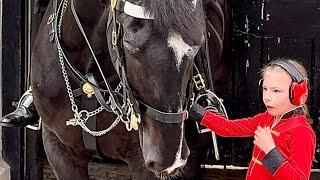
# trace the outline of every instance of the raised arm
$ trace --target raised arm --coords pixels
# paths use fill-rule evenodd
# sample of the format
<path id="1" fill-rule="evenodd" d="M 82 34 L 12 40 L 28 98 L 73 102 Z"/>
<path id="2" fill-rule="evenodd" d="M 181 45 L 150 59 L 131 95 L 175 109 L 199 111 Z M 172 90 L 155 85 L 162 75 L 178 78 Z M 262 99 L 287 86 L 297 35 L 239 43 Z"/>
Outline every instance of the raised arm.
<path id="1" fill-rule="evenodd" d="M 225 117 L 221 116 L 218 115 L 213 112 L 207 110 L 204 115 L 201 121 L 201 124 L 207 127 L 218 134 L 222 136 L 229 137 L 249 137 L 254 135 L 254 131 L 256 130 L 257 126 L 262 124 L 272 117 L 267 115 L 266 113 L 259 114 L 255 116 L 250 118 L 246 118 L 231 120 L 226 119 Z"/>

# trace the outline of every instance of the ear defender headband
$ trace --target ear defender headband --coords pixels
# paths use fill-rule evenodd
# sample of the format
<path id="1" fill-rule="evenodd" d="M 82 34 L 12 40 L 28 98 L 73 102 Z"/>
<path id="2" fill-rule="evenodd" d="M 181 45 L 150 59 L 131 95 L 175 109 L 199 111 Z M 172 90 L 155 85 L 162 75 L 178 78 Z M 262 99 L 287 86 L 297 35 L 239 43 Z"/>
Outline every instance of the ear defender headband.
<path id="1" fill-rule="evenodd" d="M 292 82 L 289 89 L 289 94 L 290 100 L 292 104 L 298 106 L 303 105 L 306 101 L 308 97 L 308 86 L 306 80 L 304 79 L 302 74 L 291 62 L 282 60 L 277 60 L 272 62 L 267 66 L 277 65 L 284 69 L 291 77 L 293 81 Z"/>

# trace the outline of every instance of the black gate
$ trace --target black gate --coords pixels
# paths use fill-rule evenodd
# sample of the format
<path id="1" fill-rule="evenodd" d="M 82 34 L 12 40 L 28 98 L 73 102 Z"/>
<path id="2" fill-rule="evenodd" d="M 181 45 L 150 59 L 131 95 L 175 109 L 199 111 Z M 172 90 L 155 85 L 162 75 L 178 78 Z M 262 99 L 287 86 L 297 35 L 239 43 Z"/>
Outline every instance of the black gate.
<path id="1" fill-rule="evenodd" d="M 1 96 L 2 102 L 2 113 L 3 115 L 13 111 L 19 99 L 24 91 L 26 90 L 29 83 L 28 74 L 28 58 L 29 60 L 32 45 L 36 32 L 37 27 L 41 19 L 41 15 L 33 15 L 32 8 L 35 2 L 30 0 L 26 1 L 16 0 L 11 0 L 9 1 L 2 1 L 3 6 L 2 23 L 2 64 L 1 68 L 2 76 L 2 92 Z M 42 179 L 42 163 L 44 155 L 42 148 L 42 144 L 40 132 L 22 128 L 12 128 L 2 127 L 2 156 L 6 162 L 10 165 L 11 179 L 17 180 L 24 179 Z"/>
<path id="2" fill-rule="evenodd" d="M 258 85 L 259 77 L 259 71 L 263 65 L 278 57 L 286 57 L 295 58 L 301 61 L 307 69 L 309 77 L 310 86 L 310 91 L 308 104 L 313 128 L 316 131 L 318 144 L 316 154 L 316 160 L 313 167 L 319 169 L 320 151 L 319 143 L 320 133 L 319 121 L 320 117 L 320 20 L 320 0 L 308 0 L 304 1 L 300 0 L 245 0 L 241 1 L 237 0 L 231 0 L 230 3 L 232 7 L 233 15 L 233 47 L 234 69 L 233 84 L 231 90 L 230 100 L 228 105 L 231 116 L 237 118 L 256 114 L 263 111 L 264 107 Z M 252 139 L 245 139 L 235 138 L 222 152 L 228 152 L 223 156 L 228 159 L 226 161 L 232 164 L 246 165 L 251 158 L 252 146 Z M 232 152 L 227 151 L 232 148 Z"/>

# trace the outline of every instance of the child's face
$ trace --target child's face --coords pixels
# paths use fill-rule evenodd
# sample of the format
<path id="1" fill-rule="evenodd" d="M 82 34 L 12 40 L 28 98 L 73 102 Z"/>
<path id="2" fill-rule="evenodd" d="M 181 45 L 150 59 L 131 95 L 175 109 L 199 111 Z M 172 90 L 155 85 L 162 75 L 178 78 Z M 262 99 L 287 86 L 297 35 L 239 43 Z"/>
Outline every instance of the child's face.
<path id="1" fill-rule="evenodd" d="M 292 80 L 289 74 L 283 70 L 275 69 L 277 70 L 270 70 L 266 71 L 263 75 L 263 86 L 262 84 L 263 92 L 263 100 L 268 112 L 272 115 L 275 116 L 279 116 L 291 110 L 296 107 L 290 102 L 289 95 L 289 88 Z"/>

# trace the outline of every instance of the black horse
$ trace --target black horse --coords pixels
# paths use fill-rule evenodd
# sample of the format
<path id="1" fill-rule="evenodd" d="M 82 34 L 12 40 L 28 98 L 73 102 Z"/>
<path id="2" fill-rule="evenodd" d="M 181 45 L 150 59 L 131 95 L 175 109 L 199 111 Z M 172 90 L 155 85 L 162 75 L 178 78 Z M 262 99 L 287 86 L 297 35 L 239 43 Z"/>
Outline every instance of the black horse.
<path id="1" fill-rule="evenodd" d="M 111 126 L 112 130 L 97 139 L 98 147 L 102 154 L 125 161 L 128 165 L 133 179 L 152 179 L 156 177 L 173 177 L 179 175 L 181 170 L 185 165 L 190 152 L 184 136 L 184 121 L 187 117 L 187 112 L 189 85 L 192 75 L 194 57 L 205 41 L 206 25 L 204 6 L 216 7 L 218 4 L 225 8 L 224 2 L 204 2 L 200 0 L 183 0 L 179 1 L 165 0 L 155 0 L 151 1 L 143 0 L 120 1 L 92 0 L 51 0 L 41 24 L 36 38 L 32 56 L 32 64 L 31 81 L 35 104 L 43 122 L 43 143 L 49 161 L 58 179 L 88 179 L 88 173 L 87 168 L 90 157 L 86 151 L 82 136 L 82 127 L 88 114 L 80 110 L 81 98 L 75 97 L 72 90 L 77 89 L 82 86 L 83 81 L 87 81 L 94 89 L 102 92 L 101 96 L 110 101 L 101 101 L 104 106 L 95 112 L 98 129 L 101 130 Z M 102 86 L 97 85 L 82 75 L 92 73 L 97 82 L 104 82 Z M 131 119 L 137 119 L 139 131 L 127 131 L 135 127 Z M 118 81 L 107 82 L 116 74 L 120 77 Z M 222 50 L 218 43 L 219 55 L 213 59 L 220 59 Z M 217 31 L 220 38 L 224 36 L 224 31 Z M 215 16 L 215 20 L 220 20 L 220 16 Z M 120 96 L 119 88 L 124 92 Z M 211 49 L 215 47 L 213 42 Z M 81 126 L 69 126 L 72 124 Z"/>

